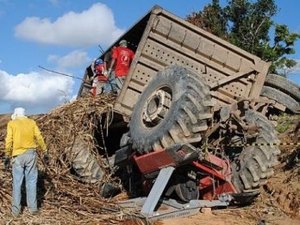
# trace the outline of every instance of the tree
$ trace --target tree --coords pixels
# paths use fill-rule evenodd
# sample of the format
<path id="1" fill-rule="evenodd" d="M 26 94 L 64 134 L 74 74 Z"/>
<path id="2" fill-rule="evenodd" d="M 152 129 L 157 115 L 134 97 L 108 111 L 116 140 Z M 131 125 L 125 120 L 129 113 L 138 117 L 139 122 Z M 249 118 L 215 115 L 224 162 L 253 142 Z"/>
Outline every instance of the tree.
<path id="1" fill-rule="evenodd" d="M 202 12 L 192 12 L 192 14 L 187 16 L 186 20 L 193 24 L 206 30 L 220 37 L 221 37 L 225 38 L 227 34 L 226 29 L 226 25 L 227 21 L 223 10 L 220 6 L 219 4 L 219 0 L 212 0 L 212 4 L 205 6 Z"/>
<path id="2" fill-rule="evenodd" d="M 300 35 L 296 33 L 291 33 L 286 25 L 276 25 L 275 30 L 274 44 L 271 46 L 267 43 L 262 44 L 260 49 L 261 55 L 258 55 L 261 57 L 269 61 L 273 61 L 270 70 L 271 72 L 275 72 L 280 73 L 285 76 L 287 75 L 286 72 L 289 69 L 293 67 L 297 64 L 295 60 L 286 58 L 286 55 L 294 54 L 295 53 L 295 49 L 293 48 L 296 41 L 296 40 L 300 38 Z M 280 71 L 282 72 L 277 72 Z"/>
<path id="3" fill-rule="evenodd" d="M 249 52 L 258 56 L 266 61 L 271 61 L 270 73 L 282 73 L 283 69 L 291 68 L 296 65 L 296 61 L 287 58 L 287 56 L 295 53 L 294 44 L 300 37 L 299 33 L 291 33 L 286 25 L 275 24 L 271 17 L 275 16 L 278 10 L 274 0 L 258 0 L 254 2 L 250 0 L 228 0 L 226 6 L 222 8 L 220 5 L 219 0 L 212 0 L 212 3 L 204 7 L 202 11 L 194 12 L 190 15 L 187 16 L 187 20 L 192 23 L 220 37 Z M 270 35 L 271 30 L 274 29 L 274 38 L 271 42 Z"/>

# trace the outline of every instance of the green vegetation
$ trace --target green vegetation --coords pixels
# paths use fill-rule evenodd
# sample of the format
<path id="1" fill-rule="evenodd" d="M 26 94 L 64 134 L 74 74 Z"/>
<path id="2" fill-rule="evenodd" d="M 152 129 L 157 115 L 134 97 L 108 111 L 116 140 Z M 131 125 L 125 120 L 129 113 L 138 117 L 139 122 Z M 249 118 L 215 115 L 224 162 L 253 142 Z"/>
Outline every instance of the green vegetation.
<path id="1" fill-rule="evenodd" d="M 291 68 L 296 65 L 296 61 L 287 57 L 287 56 L 295 53 L 294 44 L 300 38 L 300 34 L 290 32 L 287 25 L 275 24 L 271 17 L 276 16 L 278 9 L 274 0 L 259 0 L 255 1 L 247 0 L 227 0 L 227 4 L 224 8 L 220 6 L 219 0 L 212 0 L 212 3 L 204 7 L 202 11 L 197 12 L 193 12 L 185 18 L 190 22 L 240 47 L 245 50 L 262 58 L 263 60 L 272 62 L 272 64 L 269 73 L 276 73 L 285 76 L 286 69 Z M 271 42 L 270 36 L 270 32 L 274 32 L 274 38 Z"/>
<path id="2" fill-rule="evenodd" d="M 281 133 L 281 134 L 293 128 L 297 121 L 299 121 L 299 116 L 294 116 L 286 114 L 283 114 L 278 117 L 277 124 L 276 128 L 277 132 Z"/>

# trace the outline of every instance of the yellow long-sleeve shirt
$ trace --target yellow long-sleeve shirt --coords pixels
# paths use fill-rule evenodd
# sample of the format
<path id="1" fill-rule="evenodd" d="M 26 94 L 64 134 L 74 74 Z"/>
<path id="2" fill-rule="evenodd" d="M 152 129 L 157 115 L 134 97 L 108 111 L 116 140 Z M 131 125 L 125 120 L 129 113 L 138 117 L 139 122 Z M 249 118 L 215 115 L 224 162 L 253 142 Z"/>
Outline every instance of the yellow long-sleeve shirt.
<path id="1" fill-rule="evenodd" d="M 6 156 L 16 156 L 21 154 L 27 151 L 28 149 L 35 148 L 39 145 L 43 151 L 46 151 L 46 145 L 39 129 L 35 121 L 29 118 L 25 117 L 19 117 L 14 120 L 8 122 L 7 129 L 7 133 L 5 141 L 5 152 Z"/>

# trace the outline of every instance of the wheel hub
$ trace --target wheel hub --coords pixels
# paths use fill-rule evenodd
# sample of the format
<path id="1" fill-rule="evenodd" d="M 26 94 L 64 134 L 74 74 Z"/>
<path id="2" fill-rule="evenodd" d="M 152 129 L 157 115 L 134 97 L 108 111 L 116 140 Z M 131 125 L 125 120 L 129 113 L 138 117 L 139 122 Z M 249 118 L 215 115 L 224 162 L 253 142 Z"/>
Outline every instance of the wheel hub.
<path id="1" fill-rule="evenodd" d="M 161 89 L 160 89 L 156 91 L 148 98 L 148 99 L 145 104 L 143 111 L 142 117 L 143 123 L 146 127 L 153 127 L 159 124 L 161 120 L 163 120 L 169 110 L 171 103 L 171 95 L 169 90 L 169 92 L 165 90 Z"/>

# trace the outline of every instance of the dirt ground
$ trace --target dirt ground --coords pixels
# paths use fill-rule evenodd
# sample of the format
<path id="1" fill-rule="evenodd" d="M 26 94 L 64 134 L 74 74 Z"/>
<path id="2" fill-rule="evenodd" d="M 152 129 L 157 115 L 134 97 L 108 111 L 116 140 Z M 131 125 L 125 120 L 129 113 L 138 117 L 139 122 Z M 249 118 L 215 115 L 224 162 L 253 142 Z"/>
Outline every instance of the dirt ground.
<path id="1" fill-rule="evenodd" d="M 262 224 L 269 225 L 283 225 L 281 224 L 290 225 L 300 225 L 300 220 L 290 218 L 286 216 L 269 215 L 265 215 L 261 218 L 253 218 L 253 215 L 247 214 L 247 210 L 243 211 L 236 212 L 228 210 L 223 210 L 219 212 L 214 211 L 211 213 L 206 214 L 200 213 L 196 215 L 186 218 L 169 219 L 162 222 L 163 225 L 180 225 L 184 224 L 193 225 L 264 225 Z"/>
<path id="2" fill-rule="evenodd" d="M 300 147 L 294 144 L 294 145 L 281 146 L 280 164 L 276 168 L 274 174 L 266 185 L 261 188 L 261 194 L 252 205 L 240 208 L 233 208 L 229 207 L 225 209 L 205 209 L 195 215 L 187 217 L 168 219 L 153 223 L 156 225 L 253 225 L 300 225 Z M 60 218 L 66 212 L 58 201 L 56 206 L 63 210 L 57 210 L 52 213 L 42 208 L 38 216 L 30 216 L 26 211 L 19 219 L 14 219 L 0 209 L 0 225 L 5 224 L 14 224 L 18 225 L 23 224 L 74 224 L 61 221 Z M 279 121 L 278 126 L 281 142 L 296 143 L 300 140 L 300 128 L 299 116 L 288 116 Z M 9 119 L 9 115 L 0 115 L 0 151 L 4 151 L 4 140 L 6 124 Z M 126 224 L 124 225 L 145 224 L 140 221 L 125 221 L 121 218 L 114 220 L 110 223 L 108 219 L 105 224 Z M 90 218 L 89 223 L 77 221 L 76 224 L 88 224 L 95 225 L 104 223 L 91 220 Z M 93 216 L 91 212 L 82 213 L 82 218 Z M 0 206 L 3 207 L 3 197 L 0 196 Z M 0 180 L 0 187 L 3 187 L 3 181 Z"/>

